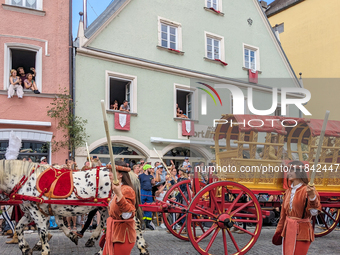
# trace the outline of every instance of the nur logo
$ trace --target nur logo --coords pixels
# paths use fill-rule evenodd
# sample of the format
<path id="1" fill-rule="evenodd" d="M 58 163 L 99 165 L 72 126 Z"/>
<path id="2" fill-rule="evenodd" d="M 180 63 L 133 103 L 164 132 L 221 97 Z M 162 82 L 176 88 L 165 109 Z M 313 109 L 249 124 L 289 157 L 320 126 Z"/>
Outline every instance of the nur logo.
<path id="1" fill-rule="evenodd" d="M 207 113 L 207 98 L 206 94 L 202 94 L 201 97 L 201 113 L 202 115 L 206 115 Z M 201 82 L 197 82 L 197 83 L 205 86 L 210 89 L 210 90 L 214 92 L 214 93 L 217 97 L 222 107 L 222 102 L 220 97 L 216 90 L 211 86 L 207 84 Z M 211 92 L 206 89 L 200 87 L 196 87 L 199 89 L 207 93 L 213 100 L 215 104 L 216 105 L 217 105 L 216 101 L 214 97 Z"/>
<path id="2" fill-rule="evenodd" d="M 254 108 L 253 103 L 253 91 L 250 86 L 247 91 L 247 103 L 249 111 L 253 114 L 258 115 L 269 115 L 274 113 L 277 108 L 278 102 L 278 95 L 282 96 L 281 97 L 281 103 L 282 115 L 286 115 L 286 106 L 291 104 L 296 106 L 304 115 L 312 115 L 304 106 L 311 98 L 311 93 L 307 89 L 301 88 L 285 87 L 280 89 L 282 90 L 278 94 L 278 88 L 272 88 L 272 105 L 269 109 L 265 110 L 258 110 Z M 245 97 L 242 90 L 238 87 L 234 85 L 220 84 L 214 87 L 222 89 L 228 89 L 231 93 L 233 100 L 233 114 L 245 115 L 244 107 Z M 207 99 L 206 94 L 202 94 L 201 101 L 201 115 L 207 115 Z M 200 82 L 196 82 L 205 86 L 211 90 L 217 97 L 222 107 L 222 102 L 220 96 L 215 89 L 211 86 L 207 84 Z M 213 100 L 216 106 L 217 104 L 215 98 L 209 90 L 200 87 L 196 87 L 199 89 L 206 92 Z M 297 95 L 301 98 L 296 98 Z"/>

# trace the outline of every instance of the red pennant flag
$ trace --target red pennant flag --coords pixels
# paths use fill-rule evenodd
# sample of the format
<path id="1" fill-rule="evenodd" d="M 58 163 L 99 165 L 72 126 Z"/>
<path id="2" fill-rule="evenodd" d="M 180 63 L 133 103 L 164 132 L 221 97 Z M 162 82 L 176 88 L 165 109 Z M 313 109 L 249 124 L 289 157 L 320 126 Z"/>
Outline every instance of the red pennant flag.
<path id="1" fill-rule="evenodd" d="M 248 71 L 249 77 L 249 81 L 250 83 L 254 83 L 257 84 L 258 82 L 258 72 L 257 70 L 254 74 L 250 68 Z"/>
<path id="2" fill-rule="evenodd" d="M 130 114 L 120 113 L 115 113 L 115 129 L 120 130 L 126 130 L 126 131 L 130 130 Z"/>
<path id="3" fill-rule="evenodd" d="M 182 120 L 182 136 L 194 136 L 194 122 L 190 120 Z"/>

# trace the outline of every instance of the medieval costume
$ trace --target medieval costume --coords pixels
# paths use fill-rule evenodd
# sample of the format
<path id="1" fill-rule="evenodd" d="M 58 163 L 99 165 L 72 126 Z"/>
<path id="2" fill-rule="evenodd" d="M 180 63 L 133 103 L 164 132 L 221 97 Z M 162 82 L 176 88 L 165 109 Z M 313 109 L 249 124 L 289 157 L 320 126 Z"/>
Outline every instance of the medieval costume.
<path id="1" fill-rule="evenodd" d="M 283 201 L 280 219 L 275 233 L 274 238 L 279 236 L 283 237 L 283 255 L 303 255 L 307 254 L 310 245 L 314 240 L 314 231 L 311 222 L 311 217 L 317 215 L 319 210 L 321 210 L 320 198 L 316 190 L 314 199 L 308 198 L 306 191 L 307 187 L 303 182 L 296 185 L 291 184 L 290 188 L 286 190 Z"/>
<path id="2" fill-rule="evenodd" d="M 106 240 L 103 252 L 104 255 L 125 255 L 130 254 L 133 247 L 136 241 L 136 236 L 135 223 L 134 219 L 136 208 L 135 209 L 136 196 L 134 191 L 131 187 L 127 185 L 122 185 L 121 190 L 123 197 L 117 202 L 117 195 L 114 196 L 110 206 L 109 213 L 109 217 L 107 221 Z"/>

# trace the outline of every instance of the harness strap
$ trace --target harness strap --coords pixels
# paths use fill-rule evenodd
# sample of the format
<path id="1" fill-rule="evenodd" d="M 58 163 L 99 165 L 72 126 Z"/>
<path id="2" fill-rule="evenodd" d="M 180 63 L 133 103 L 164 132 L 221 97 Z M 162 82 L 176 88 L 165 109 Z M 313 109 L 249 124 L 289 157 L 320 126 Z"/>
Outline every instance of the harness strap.
<path id="1" fill-rule="evenodd" d="M 40 204 L 38 202 L 37 204 L 38 209 L 45 217 L 52 216 L 53 216 L 53 213 L 51 208 L 51 204 L 48 205 L 48 213 L 46 213 L 40 208 Z"/>
<path id="2" fill-rule="evenodd" d="M 98 200 L 98 196 L 99 182 L 99 172 L 100 168 L 101 167 L 97 166 L 96 173 L 96 192 L 94 200 L 94 202 L 97 202 Z"/>

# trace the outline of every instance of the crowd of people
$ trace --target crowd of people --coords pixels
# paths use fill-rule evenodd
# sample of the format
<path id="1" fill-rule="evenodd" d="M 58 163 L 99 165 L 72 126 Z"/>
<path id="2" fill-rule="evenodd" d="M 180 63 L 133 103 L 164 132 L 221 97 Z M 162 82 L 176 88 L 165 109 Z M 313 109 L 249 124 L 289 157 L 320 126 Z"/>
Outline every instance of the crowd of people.
<path id="1" fill-rule="evenodd" d="M 35 94 L 40 94 L 40 93 L 36 84 L 35 80 L 36 72 L 34 67 L 31 67 L 29 73 L 25 73 L 24 67 L 20 67 L 16 69 L 18 70 L 12 69 L 11 68 L 10 74 L 8 92 L 8 98 L 12 98 L 15 94 L 15 92 L 16 92 L 19 99 L 22 99 L 24 94 L 24 89 L 28 90 L 32 90 Z"/>

